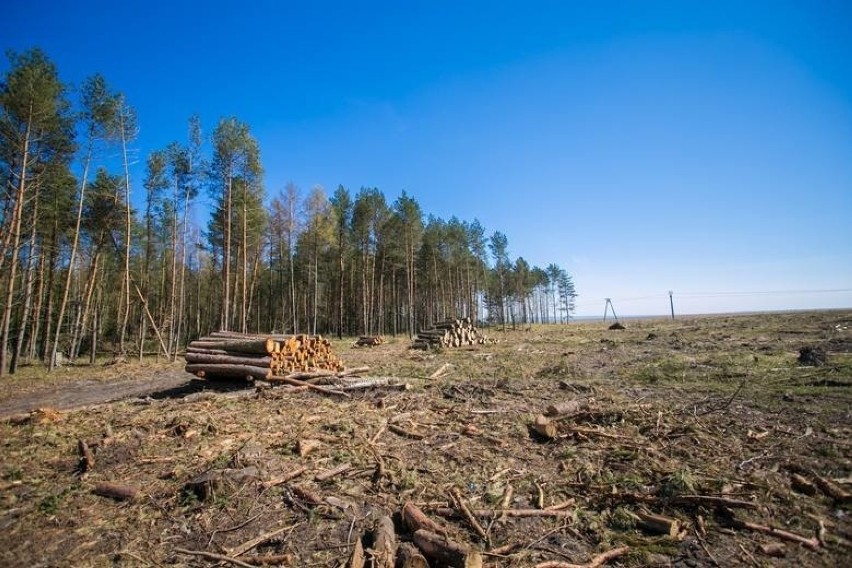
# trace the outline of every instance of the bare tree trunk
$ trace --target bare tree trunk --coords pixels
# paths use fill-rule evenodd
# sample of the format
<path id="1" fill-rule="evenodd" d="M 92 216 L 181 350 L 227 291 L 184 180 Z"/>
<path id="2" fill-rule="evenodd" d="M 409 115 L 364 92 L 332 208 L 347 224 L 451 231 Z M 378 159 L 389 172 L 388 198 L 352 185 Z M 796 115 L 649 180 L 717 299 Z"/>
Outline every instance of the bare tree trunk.
<path id="1" fill-rule="evenodd" d="M 172 361 L 177 360 L 177 352 L 179 348 L 185 312 L 185 278 L 187 259 L 187 234 L 188 226 L 187 222 L 188 212 L 188 200 L 189 192 L 187 191 L 184 198 L 181 255 L 181 266 L 179 290 L 179 304 L 177 312 L 177 322 L 176 331 L 174 335 L 174 341 L 171 347 Z"/>
<path id="2" fill-rule="evenodd" d="M 38 279 L 38 284 L 35 296 L 35 305 L 33 309 L 34 319 L 32 332 L 29 336 L 26 349 L 27 356 L 27 360 L 31 361 L 35 358 L 38 341 L 41 333 L 41 321 L 42 307 L 44 302 L 45 274 L 46 257 L 44 253 L 44 247 L 42 246 L 41 254 L 39 256 Z"/>
<path id="3" fill-rule="evenodd" d="M 93 256 L 86 285 L 84 291 L 84 307 L 82 313 L 82 317 L 78 319 L 79 327 L 75 327 L 70 350 L 70 358 L 75 360 L 79 353 L 79 345 L 81 341 L 88 324 L 88 320 L 95 288 L 97 287 L 98 272 L 100 269 L 101 247 L 98 246 Z"/>
<path id="4" fill-rule="evenodd" d="M 125 342 L 130 312 L 130 271 L 131 237 L 130 179 L 127 149 L 126 108 L 122 99 L 119 114 L 119 125 L 121 136 L 125 183 L 125 244 L 123 290 L 124 295 L 122 304 L 124 308 L 122 313 L 119 338 L 119 350 L 122 355 L 126 354 Z"/>
<path id="5" fill-rule="evenodd" d="M 19 326 L 15 347 L 10 364 L 10 373 L 15 373 L 22 350 L 25 336 L 27 333 L 32 304 L 35 274 L 34 266 L 36 246 L 36 240 L 38 220 L 39 190 L 36 186 L 31 224 L 31 232 L 28 246 L 29 250 L 25 279 L 23 308 Z"/>
<path id="6" fill-rule="evenodd" d="M 20 247 L 20 235 L 22 220 L 24 198 L 26 194 L 26 177 L 28 173 L 30 140 L 33 116 L 33 110 L 31 105 L 24 139 L 21 166 L 10 227 L 11 237 L 11 255 L 2 321 L 2 331 L 0 331 L 0 377 L 5 376 L 8 350 L 8 345 L 17 270 Z M 0 256 L 5 256 L 6 250 L 4 250 Z"/>
<path id="7" fill-rule="evenodd" d="M 75 228 L 70 255 L 68 271 L 63 288 L 63 293 L 58 315 L 55 334 L 51 348 L 46 354 L 48 361 L 48 370 L 52 371 L 55 367 L 55 359 L 58 348 L 61 330 L 61 324 L 64 317 L 71 285 L 73 271 L 78 247 L 85 193 L 94 142 L 94 132 L 90 130 L 83 170 L 80 194 L 78 204 Z M 49 309 L 47 323 L 47 336 L 50 335 L 50 311 Z M 51 300 L 49 305 L 53 305 Z"/>
<path id="8" fill-rule="evenodd" d="M 232 183 L 233 179 L 229 172 L 226 185 L 225 224 L 223 256 L 223 278 L 224 288 L 222 302 L 222 310 L 220 328 L 222 330 L 228 330 L 230 323 L 230 280 L 231 228 Z"/>

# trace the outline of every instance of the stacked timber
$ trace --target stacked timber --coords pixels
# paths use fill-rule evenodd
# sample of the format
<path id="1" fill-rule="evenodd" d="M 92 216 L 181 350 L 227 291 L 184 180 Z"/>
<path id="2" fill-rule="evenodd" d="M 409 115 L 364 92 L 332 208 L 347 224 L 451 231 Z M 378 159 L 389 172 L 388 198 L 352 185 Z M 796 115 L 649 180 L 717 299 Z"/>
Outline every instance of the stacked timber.
<path id="1" fill-rule="evenodd" d="M 291 336 L 275 335 L 262 336 L 241 334 L 232 332 L 215 332 L 210 335 L 190 343 L 185 354 L 187 372 L 203 378 L 228 378 L 267 379 L 274 376 L 283 376 L 295 372 L 331 371 L 338 372 L 344 369 L 343 363 L 333 354 L 330 342 L 320 336 L 298 335 Z"/>
<path id="2" fill-rule="evenodd" d="M 383 336 L 361 336 L 354 344 L 355 347 L 371 347 L 381 345 L 385 343 L 385 340 Z"/>
<path id="3" fill-rule="evenodd" d="M 497 342 L 488 338 L 480 332 L 478 328 L 473 325 L 470 318 L 448 319 L 437 323 L 430 329 L 420 331 L 412 344 L 412 348 L 427 350 L 433 348 L 456 347 L 487 344 Z"/>

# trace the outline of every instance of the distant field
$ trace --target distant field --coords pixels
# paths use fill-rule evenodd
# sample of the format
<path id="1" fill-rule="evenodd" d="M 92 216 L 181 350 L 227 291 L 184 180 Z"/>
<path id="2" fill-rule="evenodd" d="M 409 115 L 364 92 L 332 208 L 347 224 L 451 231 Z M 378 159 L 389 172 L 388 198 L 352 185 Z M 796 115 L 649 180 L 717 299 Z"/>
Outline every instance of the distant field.
<path id="1" fill-rule="evenodd" d="M 132 365 L 67 369 L 43 382 L 35 367 L 7 384 L 0 403 L 26 412 L 29 401 L 50 408 L 51 397 L 69 407 L 77 406 L 67 392 L 85 393 L 85 409 L 35 412 L 0 422 L 0 566 L 172 566 L 231 565 L 346 566 L 357 538 L 368 548 L 380 516 L 396 516 L 398 539 L 409 542 L 413 534 L 397 518 L 405 502 L 412 502 L 445 528 L 451 538 L 482 552 L 487 566 L 533 566 L 550 561 L 582 564 L 607 551 L 620 551 L 608 566 L 842 566 L 852 553 L 852 523 L 849 519 L 852 455 L 852 311 L 833 311 L 624 320 L 625 331 L 607 330 L 610 321 L 487 332 L 498 344 L 433 352 L 409 351 L 407 338 L 391 338 L 379 347 L 353 349 L 350 341 L 334 341 L 335 352 L 351 367 L 370 366 L 365 376 L 399 378 L 413 386 L 408 391 L 373 389 L 343 397 L 273 388 L 256 391 L 183 379 L 178 365 Z M 557 436 L 544 439 L 531 426 L 550 404 L 577 400 L 578 411 L 554 421 Z M 144 391 L 116 390 L 134 398 L 99 405 L 95 393 L 137 376 L 151 387 Z M 136 498 L 121 502 L 92 493 L 104 481 L 138 489 Z M 802 366 L 797 357 L 806 346 L 826 355 L 823 365 Z M 669 523 L 671 534 L 654 533 L 640 518 L 651 513 Z M 80 475 L 80 440 L 91 450 L 92 466 Z M 461 514 L 453 492 L 472 510 L 480 528 Z M 298 450 L 316 442 L 316 448 L 302 456 Z M 342 472 L 317 479 L 340 465 Z"/>

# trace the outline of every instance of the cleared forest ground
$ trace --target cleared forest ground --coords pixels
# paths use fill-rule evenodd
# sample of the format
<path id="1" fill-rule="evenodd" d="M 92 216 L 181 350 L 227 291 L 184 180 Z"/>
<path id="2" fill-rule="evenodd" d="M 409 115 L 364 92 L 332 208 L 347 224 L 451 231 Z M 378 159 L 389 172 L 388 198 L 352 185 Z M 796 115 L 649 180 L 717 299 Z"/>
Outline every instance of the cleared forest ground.
<path id="1" fill-rule="evenodd" d="M 131 399 L 67 411 L 44 410 L 0 422 L 0 566 L 190 566 L 277 563 L 295 566 L 346 566 L 356 539 L 371 547 L 370 535 L 381 515 L 397 516 L 406 502 L 414 503 L 458 540 L 482 551 L 486 566 L 534 566 L 549 560 L 585 564 L 597 554 L 628 546 L 609 566 L 835 566 L 852 554 L 852 523 L 849 519 L 852 446 L 852 312 L 824 312 L 628 321 L 626 330 L 614 331 L 601 324 L 533 327 L 530 331 L 487 331 L 499 344 L 436 352 L 411 351 L 401 337 L 374 348 L 351 349 L 351 342 L 334 342 L 335 351 L 349 367 L 370 366 L 369 376 L 401 377 L 414 387 L 406 392 L 374 389 L 343 398 L 309 392 L 283 394 L 283 390 L 167 388 L 164 396 Z M 121 365 L 108 370 L 67 372 L 49 383 L 61 398 L 64 381 L 96 380 L 107 390 L 116 376 L 181 382 L 177 367 Z M 581 401 L 583 410 L 559 421 L 556 439 L 541 439 L 530 425 L 551 403 Z M 121 502 L 92 493 L 104 481 L 138 488 L 135 498 Z M 678 522 L 672 535 L 654 534 L 635 520 L 647 512 Z M 7 406 L 38 389 L 31 378 L 8 383 L 2 398 Z M 822 366 L 801 366 L 797 360 L 801 347 L 819 347 L 828 354 Z M 538 511 L 559 506 L 559 516 L 503 516 L 502 509 Z M 473 511 L 485 536 L 461 514 L 453 492 Z M 90 449 L 90 471 L 81 475 L 80 440 Z M 396 518 L 400 541 L 412 536 Z"/>

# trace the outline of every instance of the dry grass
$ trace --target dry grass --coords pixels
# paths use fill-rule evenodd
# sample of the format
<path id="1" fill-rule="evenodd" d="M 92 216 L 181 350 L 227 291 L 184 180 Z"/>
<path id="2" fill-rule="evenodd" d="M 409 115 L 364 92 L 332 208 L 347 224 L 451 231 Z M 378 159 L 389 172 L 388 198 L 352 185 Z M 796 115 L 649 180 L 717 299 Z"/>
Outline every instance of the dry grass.
<path id="1" fill-rule="evenodd" d="M 349 366 L 370 365 L 372 375 L 406 378 L 415 388 L 406 392 L 374 390 L 342 400 L 311 393 L 285 394 L 281 389 L 207 393 L 150 401 L 132 400 L 0 424 L 0 541 L 0 565 L 191 566 L 215 562 L 178 549 L 235 555 L 237 546 L 276 529 L 281 532 L 239 556 L 250 565 L 260 556 L 277 555 L 284 566 L 338 566 L 344 563 L 354 542 L 384 514 L 395 514 L 409 500 L 446 525 L 453 537 L 483 550 L 516 544 L 506 556 L 485 556 L 491 566 L 524 566 L 551 559 L 584 562 L 600 551 L 628 544 L 631 552 L 612 562 L 623 566 L 840 565 L 849 554 L 852 530 L 847 507 L 819 490 L 812 496 L 793 490 L 791 465 L 801 466 L 849 491 L 852 390 L 852 315 L 848 311 L 627 322 L 626 331 L 609 331 L 601 324 L 534 328 L 530 331 L 490 331 L 500 344 L 426 354 L 409 350 L 400 337 L 373 349 L 350 349 L 350 342 L 336 342 L 335 350 Z M 562 518 L 480 519 L 488 537 L 483 540 L 463 518 L 441 519 L 434 510 L 446 506 L 455 487 L 472 509 L 499 508 L 511 487 L 511 508 L 539 508 L 574 500 Z M 558 438 L 544 441 L 531 432 L 530 423 L 549 403 L 572 399 L 588 403 L 578 415 L 560 421 Z M 635 525 L 635 514 L 643 510 L 677 519 L 684 532 L 675 538 L 648 534 Z M 818 551 L 741 527 L 740 520 L 772 526 L 809 538 L 823 531 Z M 93 487 L 104 480 L 138 487 L 144 496 L 128 503 L 93 495 Z M 819 367 L 799 367 L 795 357 L 804 345 L 824 346 L 829 364 Z M 95 467 L 82 477 L 78 471 L 78 439 L 95 448 Z M 348 462 L 352 468 L 323 482 L 314 481 L 314 475 Z M 748 508 L 722 507 L 689 495 L 747 502 Z M 319 440 L 320 447 L 302 458 L 296 449 L 299 440 Z M 765 556 L 760 545 L 783 543 L 781 558 Z M 301 468 L 306 472 L 286 483 L 269 483 Z M 324 501 L 318 506 L 299 489 L 306 489 Z M 137 367 L 125 364 L 119 372 L 131 375 Z M 52 378 L 51 388 L 62 389 L 61 381 Z M 19 379 L 14 388 L 31 388 Z"/>

